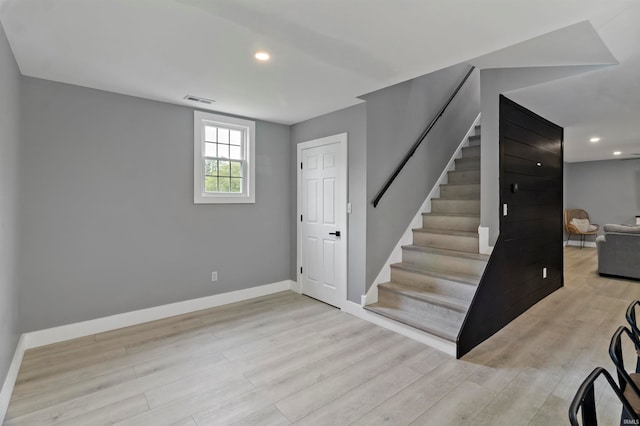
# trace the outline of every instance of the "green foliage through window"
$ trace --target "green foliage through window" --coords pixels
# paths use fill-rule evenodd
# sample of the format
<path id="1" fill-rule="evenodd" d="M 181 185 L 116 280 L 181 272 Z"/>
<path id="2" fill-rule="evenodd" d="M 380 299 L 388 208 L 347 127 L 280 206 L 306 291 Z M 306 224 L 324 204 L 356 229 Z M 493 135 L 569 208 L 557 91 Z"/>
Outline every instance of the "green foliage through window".
<path id="1" fill-rule="evenodd" d="M 234 161 L 206 158 L 205 161 L 205 192 L 212 193 L 212 192 L 227 193 L 242 193 L 242 170 L 243 166 L 241 161 Z"/>

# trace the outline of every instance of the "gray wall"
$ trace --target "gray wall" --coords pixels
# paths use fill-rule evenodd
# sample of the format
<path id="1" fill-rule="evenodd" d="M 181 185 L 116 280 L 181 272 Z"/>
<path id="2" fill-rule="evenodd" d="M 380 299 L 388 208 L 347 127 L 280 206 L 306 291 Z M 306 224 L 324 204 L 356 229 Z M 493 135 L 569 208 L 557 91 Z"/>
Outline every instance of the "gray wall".
<path id="1" fill-rule="evenodd" d="M 352 206 L 352 212 L 348 218 L 348 299 L 360 304 L 360 295 L 365 294 L 366 236 L 366 212 L 367 208 L 366 187 L 366 109 L 364 103 L 296 124 L 291 129 L 291 199 L 291 211 L 294 218 L 296 214 L 296 190 L 297 168 L 296 159 L 298 143 L 346 132 L 348 136 L 348 199 Z M 297 248 L 296 233 L 296 220 L 291 222 L 291 279 L 297 281 L 296 252 Z"/>
<path id="2" fill-rule="evenodd" d="M 565 209 L 579 208 L 586 210 L 589 214 L 592 222 L 602 225 L 607 224 L 635 224 L 635 216 L 640 214 L 640 160 L 611 160 L 569 163 L 565 163 Z"/>
<path id="3" fill-rule="evenodd" d="M 290 152 L 289 127 L 265 122 L 256 122 L 257 176 L 256 203 L 247 205 L 193 205 L 193 111 L 189 108 L 31 78 L 23 78 L 21 183 L 20 320 L 24 332 L 290 279 Z M 213 270 L 218 271 L 219 282 L 212 283 L 210 277 Z"/>
<path id="4" fill-rule="evenodd" d="M 15 349 L 19 334 L 18 317 L 18 287 L 16 275 L 18 215 L 17 213 L 18 193 L 18 160 L 19 130 L 20 74 L 2 26 L 0 24 L 0 388 L 3 383 Z"/>
<path id="5" fill-rule="evenodd" d="M 469 69 L 469 64 L 459 64 L 415 79 L 374 92 L 363 97 L 367 102 L 367 232 L 366 236 L 367 256 L 366 282 L 369 288 L 420 206 L 436 182 L 450 158 L 480 111 L 480 90 L 479 73 L 475 72 L 430 134 L 385 195 L 376 209 L 370 204 L 381 187 L 428 124 L 448 99 Z"/>

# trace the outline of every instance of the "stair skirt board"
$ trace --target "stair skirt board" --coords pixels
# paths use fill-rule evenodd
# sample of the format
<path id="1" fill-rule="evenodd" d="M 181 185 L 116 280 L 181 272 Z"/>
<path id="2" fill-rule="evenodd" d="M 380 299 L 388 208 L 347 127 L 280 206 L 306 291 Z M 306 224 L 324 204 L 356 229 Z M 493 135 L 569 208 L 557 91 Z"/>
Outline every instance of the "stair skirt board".
<path id="1" fill-rule="evenodd" d="M 416 216 L 387 261 L 367 295 L 365 310 L 379 316 L 391 319 L 448 342 L 455 347 L 458 335 L 489 257 L 481 252 L 480 231 L 480 141 L 478 116 L 454 154 Z"/>

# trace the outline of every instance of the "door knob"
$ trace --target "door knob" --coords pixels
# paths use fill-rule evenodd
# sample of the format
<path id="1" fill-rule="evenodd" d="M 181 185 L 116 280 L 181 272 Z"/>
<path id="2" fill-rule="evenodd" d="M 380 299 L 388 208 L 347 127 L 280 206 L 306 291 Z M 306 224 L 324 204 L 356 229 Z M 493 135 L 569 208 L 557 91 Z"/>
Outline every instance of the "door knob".
<path id="1" fill-rule="evenodd" d="M 341 236 L 341 232 L 339 231 L 335 231 L 337 232 L 330 232 L 329 235 L 333 235 L 337 237 L 340 237 Z"/>

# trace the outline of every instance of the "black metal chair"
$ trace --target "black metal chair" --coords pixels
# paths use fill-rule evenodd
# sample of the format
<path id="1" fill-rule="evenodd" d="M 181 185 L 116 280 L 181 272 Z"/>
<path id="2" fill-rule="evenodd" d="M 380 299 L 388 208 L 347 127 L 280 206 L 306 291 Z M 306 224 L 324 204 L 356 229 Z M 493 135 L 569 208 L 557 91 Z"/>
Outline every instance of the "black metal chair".
<path id="1" fill-rule="evenodd" d="M 640 330 L 638 327 L 636 319 L 637 317 L 636 312 L 636 308 L 640 306 L 640 300 L 634 300 L 628 307 L 626 313 L 626 319 L 629 324 L 634 335 L 637 341 L 640 341 Z"/>
<path id="2" fill-rule="evenodd" d="M 616 331 L 612 337 L 609 349 L 609 353 L 617 371 L 619 386 L 628 402 L 629 402 L 635 413 L 640 413 L 640 373 L 628 373 L 625 367 L 622 351 L 622 337 L 626 335 L 633 344 L 637 354 L 640 344 L 631 331 L 626 327 L 620 326 Z"/>
<path id="3" fill-rule="evenodd" d="M 623 419 L 629 420 L 629 424 L 640 424 L 640 418 L 624 395 L 622 390 L 617 386 L 614 380 L 608 372 L 603 367 L 596 367 L 583 382 L 576 393 L 570 405 L 569 412 L 569 419 L 572 426 L 597 426 L 596 406 L 594 386 L 595 381 L 600 375 L 604 376 L 612 389 L 623 405 Z M 582 423 L 579 423 L 580 416 Z M 621 418 L 621 424 L 623 423 Z"/>
<path id="4" fill-rule="evenodd" d="M 640 300 L 636 300 L 631 303 L 628 307 L 626 313 L 626 319 L 635 337 L 637 342 L 640 342 L 640 329 L 638 328 L 637 321 L 636 309 L 640 306 Z M 640 373 L 640 353 L 638 353 L 639 357 L 638 355 L 636 366 L 636 373 Z"/>

